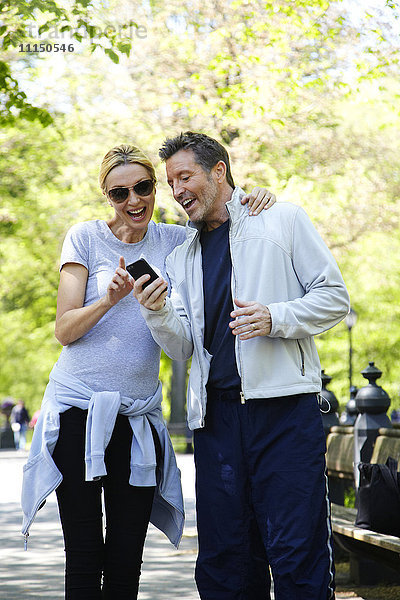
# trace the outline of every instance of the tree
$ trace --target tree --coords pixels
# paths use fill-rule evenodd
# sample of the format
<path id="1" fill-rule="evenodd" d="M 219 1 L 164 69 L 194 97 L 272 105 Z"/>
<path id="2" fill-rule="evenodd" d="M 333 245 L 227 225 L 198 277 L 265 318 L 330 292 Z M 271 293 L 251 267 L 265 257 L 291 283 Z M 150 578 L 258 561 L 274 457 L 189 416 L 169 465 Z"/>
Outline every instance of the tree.
<path id="1" fill-rule="evenodd" d="M 70 36 L 69 43 L 64 44 L 64 51 L 74 52 L 74 45 L 71 41 L 82 42 L 83 38 L 88 38 L 92 52 L 98 48 L 102 49 L 113 62 L 117 63 L 121 54 L 129 55 L 131 48 L 131 40 L 126 34 L 136 23 L 131 21 L 116 28 L 112 23 L 96 18 L 97 3 L 91 0 L 76 0 L 71 2 L 68 9 L 53 0 L 37 0 L 30 2 L 23 0 L 3 0 L 0 5 L 2 49 L 5 54 L 5 60 L 0 61 L 0 124 L 14 123 L 18 119 L 37 120 L 45 126 L 53 122 L 51 112 L 39 106 L 32 105 L 20 85 L 13 68 L 22 59 L 12 50 L 19 47 L 19 53 L 30 52 L 30 46 L 34 48 L 33 52 L 46 52 L 45 47 L 60 36 L 63 41 L 65 32 Z M 33 57 L 23 55 L 22 62 L 29 64 L 34 63 Z"/>
<path id="2" fill-rule="evenodd" d="M 398 78 L 398 68 L 392 49 L 372 32 L 387 15 L 373 15 L 365 26 L 363 8 L 356 20 L 344 11 L 346 3 L 237 1 L 223 5 L 215 0 L 171 3 L 154 1 L 137 5 L 122 1 L 117 12 L 121 22 L 145 23 L 148 35 L 115 65 L 106 54 L 83 47 L 81 52 L 63 56 L 60 62 L 33 59 L 24 73 L 24 88 L 36 107 L 47 108 L 54 121 L 44 130 L 36 123 L 16 119 L 1 132 L 0 183 L 4 205 L 0 214 L 1 253 L 0 258 L 0 320 L 6 333 L 0 345 L 1 358 L 0 393 L 28 398 L 36 406 L 40 399 L 50 368 L 61 348 L 52 338 L 59 249 L 63 234 L 74 221 L 108 216 L 97 183 L 97 168 L 106 150 L 120 141 L 131 141 L 145 149 L 155 163 L 162 138 L 186 129 L 202 130 L 221 140 L 229 148 L 236 182 L 247 189 L 253 184 L 264 184 L 282 199 L 304 205 L 338 260 L 360 319 L 354 332 L 356 373 L 373 358 L 383 371 L 382 384 L 392 395 L 396 394 L 399 318 L 389 299 L 395 298 L 399 267 L 397 230 L 399 205 Z M 347 399 L 347 330 L 342 324 L 317 339 L 324 369 L 333 376 L 332 387 L 340 398 Z M 158 218 L 177 221 L 181 216 L 166 184 L 163 165 L 157 164 L 159 179 L 157 190 Z M 9 54 L 15 74 L 21 57 Z M 163 362 L 162 377 L 167 378 L 168 364 Z M 95 13 L 104 29 L 103 14 Z"/>

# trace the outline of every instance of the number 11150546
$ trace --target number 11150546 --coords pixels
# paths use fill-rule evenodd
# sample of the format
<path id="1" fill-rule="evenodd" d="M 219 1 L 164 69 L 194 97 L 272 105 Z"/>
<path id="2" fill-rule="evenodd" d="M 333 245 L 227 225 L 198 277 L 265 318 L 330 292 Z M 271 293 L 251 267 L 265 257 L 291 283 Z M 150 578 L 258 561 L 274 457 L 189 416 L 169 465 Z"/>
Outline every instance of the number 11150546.
<path id="1" fill-rule="evenodd" d="M 19 52 L 35 53 L 48 52 L 74 52 L 74 44 L 61 44 L 57 43 L 53 44 L 49 43 L 26 43 L 19 45 Z"/>

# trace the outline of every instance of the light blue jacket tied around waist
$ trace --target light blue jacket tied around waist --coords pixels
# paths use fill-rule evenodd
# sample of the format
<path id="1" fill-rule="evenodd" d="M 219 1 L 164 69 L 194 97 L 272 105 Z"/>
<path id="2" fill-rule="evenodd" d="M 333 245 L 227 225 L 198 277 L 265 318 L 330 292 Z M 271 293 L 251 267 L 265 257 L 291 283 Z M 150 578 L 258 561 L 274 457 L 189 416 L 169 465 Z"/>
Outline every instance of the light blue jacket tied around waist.
<path id="1" fill-rule="evenodd" d="M 133 432 L 131 451 L 131 466 L 129 483 L 134 486 L 157 486 L 154 498 L 150 521 L 166 535 L 174 546 L 178 547 L 182 536 L 184 521 L 183 500 L 180 475 L 169 435 L 163 419 L 161 407 L 162 391 L 160 381 L 154 395 L 146 399 L 133 399 L 123 396 L 117 391 L 95 392 L 84 383 L 72 375 L 61 370 L 56 363 L 51 372 L 44 396 L 39 417 L 35 428 L 28 460 L 24 468 L 21 505 L 24 513 L 22 532 L 26 541 L 32 523 L 38 510 L 44 503 L 49 494 L 56 489 L 62 480 L 62 475 L 51 457 L 59 435 L 60 419 L 59 415 L 71 407 L 77 407 L 88 411 L 86 430 L 86 446 L 85 450 L 86 480 L 91 481 L 107 475 L 104 459 L 105 450 L 110 440 L 118 412 L 128 417 Z M 160 440 L 162 451 L 162 459 L 158 477 L 153 437 L 149 421 L 154 425 Z"/>

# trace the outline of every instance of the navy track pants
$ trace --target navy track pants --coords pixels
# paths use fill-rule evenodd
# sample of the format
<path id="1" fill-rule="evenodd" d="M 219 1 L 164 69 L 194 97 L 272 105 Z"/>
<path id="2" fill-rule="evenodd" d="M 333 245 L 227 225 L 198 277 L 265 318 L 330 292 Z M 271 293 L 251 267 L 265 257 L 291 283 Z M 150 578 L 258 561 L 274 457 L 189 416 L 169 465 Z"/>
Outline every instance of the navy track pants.
<path id="1" fill-rule="evenodd" d="M 332 600 L 334 596 L 334 572 L 325 462 L 325 439 L 316 394 L 304 394 L 275 398 L 247 400 L 245 404 L 241 404 L 238 394 L 211 390 L 208 395 L 205 427 L 194 432 L 196 475 L 197 518 L 199 539 L 199 552 L 196 567 L 196 583 L 202 600 L 268 600 L 270 596 L 269 565 L 273 574 L 275 600 Z"/>

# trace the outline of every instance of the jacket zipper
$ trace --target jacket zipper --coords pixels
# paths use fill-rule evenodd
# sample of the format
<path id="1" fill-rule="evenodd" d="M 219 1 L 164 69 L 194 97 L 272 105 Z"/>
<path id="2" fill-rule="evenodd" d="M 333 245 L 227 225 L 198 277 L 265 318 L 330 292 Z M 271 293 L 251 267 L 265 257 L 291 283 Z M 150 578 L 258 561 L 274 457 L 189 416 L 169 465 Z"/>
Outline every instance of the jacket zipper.
<path id="1" fill-rule="evenodd" d="M 241 345 L 239 337 L 237 340 L 238 346 L 238 354 L 240 369 L 241 389 L 240 396 L 241 404 L 245 405 L 246 401 L 243 386 L 243 365 L 241 351 Z M 232 251 L 232 231 L 231 218 L 230 218 L 229 229 L 229 249 L 231 258 L 232 270 L 234 285 L 234 296 L 236 295 L 237 287 L 236 272 L 234 266 L 233 256 Z M 232 303 L 234 307 L 234 297 L 232 297 Z M 227 207 L 228 212 L 230 216 L 229 208 Z"/>
<path id="2" fill-rule="evenodd" d="M 297 343 L 299 348 L 301 359 L 301 375 L 304 376 L 305 376 L 305 359 L 304 352 L 299 340 L 297 340 Z"/>
<path id="3" fill-rule="evenodd" d="M 185 273 L 186 281 L 189 281 L 191 279 L 187 276 L 188 264 L 188 255 L 189 251 L 194 244 L 196 239 L 199 235 L 199 231 L 197 231 L 190 242 L 186 254 L 185 269 Z M 199 364 L 201 375 L 201 379 L 200 386 L 202 390 L 203 388 L 204 374 L 203 370 L 201 357 L 201 353 L 199 351 Z M 202 410 L 201 421 L 203 428 L 204 426 L 204 411 L 202 406 Z M 192 318 L 192 314 L 189 314 L 191 324 L 194 323 L 194 319 Z M 191 308 L 191 304 L 189 300 L 188 306 L 190 313 L 192 313 Z M 194 339 L 194 343 L 196 343 L 197 338 L 195 335 Z"/>
<path id="4" fill-rule="evenodd" d="M 62 478 L 61 478 L 52 489 L 43 494 L 36 504 L 31 514 L 31 518 L 25 528 L 23 532 L 24 542 L 24 550 L 27 551 L 29 532 L 30 527 L 35 519 L 38 512 L 41 509 L 49 495 L 56 489 L 61 482 Z"/>

